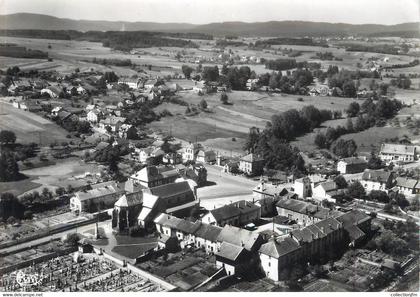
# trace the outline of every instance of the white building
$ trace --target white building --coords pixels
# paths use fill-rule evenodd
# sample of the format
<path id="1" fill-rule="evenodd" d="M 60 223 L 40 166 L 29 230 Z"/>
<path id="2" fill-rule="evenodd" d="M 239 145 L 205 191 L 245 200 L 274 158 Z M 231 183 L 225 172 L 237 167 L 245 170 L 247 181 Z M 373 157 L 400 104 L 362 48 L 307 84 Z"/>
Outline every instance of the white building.
<path id="1" fill-rule="evenodd" d="M 304 198 L 309 197 L 312 195 L 311 180 L 307 177 L 302 177 L 304 178 L 297 179 L 295 180 L 294 185 L 294 191 L 298 196 L 300 198 L 306 199 Z"/>
<path id="2" fill-rule="evenodd" d="M 394 173 L 381 170 L 367 170 L 369 169 L 365 170 L 362 176 L 361 184 L 365 188 L 366 192 L 369 192 L 373 190 L 377 190 L 386 191 L 392 187 L 393 186 L 394 178 L 393 174 Z"/>
<path id="3" fill-rule="evenodd" d="M 380 153 L 379 158 L 387 164 L 391 163 L 391 162 L 395 163 L 404 162 L 402 163 L 412 162 L 417 159 L 416 152 L 416 147 L 414 146 L 399 144 L 382 144 Z"/>

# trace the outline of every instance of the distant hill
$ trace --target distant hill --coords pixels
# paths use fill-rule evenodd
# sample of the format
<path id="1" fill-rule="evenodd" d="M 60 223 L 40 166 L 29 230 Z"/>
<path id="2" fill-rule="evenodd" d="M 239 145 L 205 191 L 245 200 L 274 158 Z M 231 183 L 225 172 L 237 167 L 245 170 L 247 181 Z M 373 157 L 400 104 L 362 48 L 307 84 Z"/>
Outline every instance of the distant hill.
<path id="1" fill-rule="evenodd" d="M 16 13 L 18 14 L 0 15 L 0 29 L 9 30 L 31 29 L 40 30 L 73 30 L 85 32 L 86 31 L 118 31 L 122 30 L 131 31 L 183 31 L 193 29 L 196 25 L 181 23 L 165 23 L 143 22 L 104 21 L 77 20 L 62 18 L 39 14 L 23 13 Z"/>
<path id="2" fill-rule="evenodd" d="M 406 23 L 395 25 L 385 25 L 369 24 L 357 25 L 341 23 L 311 22 L 301 21 L 273 21 L 269 22 L 254 23 L 236 22 L 213 23 L 197 26 L 192 30 L 202 33 L 217 35 L 224 34 L 233 34 L 241 36 L 305 36 L 303 35 L 315 36 L 331 34 L 339 35 L 346 34 L 352 35 L 354 34 L 373 35 L 384 32 L 390 33 L 393 32 L 418 32 L 420 29 L 420 23 Z"/>
<path id="3" fill-rule="evenodd" d="M 183 23 L 130 22 L 118 21 L 101 21 L 79 20 L 60 18 L 46 15 L 25 13 L 16 13 L 18 14 L 0 15 L 0 29 L 11 30 L 27 29 L 50 30 L 73 30 L 85 32 L 86 31 L 118 31 L 122 30 L 131 31 L 189 32 L 203 33 L 222 36 L 227 34 L 245 36 L 300 36 L 307 35 L 312 36 L 325 35 L 360 34 L 373 36 L 377 34 L 380 35 L 392 35 L 394 31 L 396 35 L 419 32 L 420 28 L 420 23 L 406 23 L 394 25 L 385 25 L 369 24 L 357 25 L 341 23 L 312 22 L 300 21 L 279 21 L 248 23 L 244 22 L 233 22 L 213 23 L 202 25 L 198 25 Z"/>

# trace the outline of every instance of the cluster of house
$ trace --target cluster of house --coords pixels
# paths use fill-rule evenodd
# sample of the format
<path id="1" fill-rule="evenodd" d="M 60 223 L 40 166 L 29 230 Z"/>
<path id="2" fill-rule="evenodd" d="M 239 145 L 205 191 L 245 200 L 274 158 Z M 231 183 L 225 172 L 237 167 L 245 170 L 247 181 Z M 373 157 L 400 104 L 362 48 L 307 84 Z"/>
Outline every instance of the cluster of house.
<path id="1" fill-rule="evenodd" d="M 295 263 L 304 262 L 311 262 L 323 255 L 328 257 L 328 251 L 337 250 L 337 246 L 345 247 L 349 245 L 356 245 L 365 239 L 370 230 L 371 217 L 359 211 L 350 211 L 350 212 L 326 218 L 300 229 L 293 230 L 288 234 L 271 238 L 267 238 L 255 231 L 250 231 L 228 224 L 221 226 L 215 223 L 211 224 L 207 223 L 204 218 L 200 221 L 191 221 L 182 219 L 163 213 L 156 217 L 154 221 L 159 237 L 160 247 L 170 250 L 192 246 L 203 249 L 208 253 L 215 254 L 217 267 L 225 269 L 227 275 L 241 274 L 250 270 L 262 268 L 268 278 L 278 281 L 284 269 L 290 269 Z"/>
<path id="2" fill-rule="evenodd" d="M 382 170 L 367 170 L 367 161 L 365 158 L 357 157 L 351 157 L 349 158 L 344 158 L 337 163 L 337 170 L 342 174 L 351 174 L 363 172 L 360 182 L 367 192 L 374 190 L 379 190 L 387 192 L 391 190 L 400 192 L 407 196 L 420 194 L 420 181 L 414 178 L 397 176 L 395 172 Z M 416 146 L 412 145 L 396 144 L 388 144 L 386 143 L 381 145 L 381 148 L 378 157 L 387 165 L 392 163 L 397 165 L 415 162 L 418 160 L 419 154 Z"/>
<path id="3" fill-rule="evenodd" d="M 211 164 L 215 164 L 217 159 L 216 153 L 212 150 L 208 150 L 204 148 L 201 144 L 197 143 L 191 143 L 186 146 L 181 148 L 175 152 L 165 153 L 160 147 L 159 141 L 156 145 L 153 145 L 146 148 L 134 148 L 133 157 L 137 159 L 140 163 L 145 164 L 151 163 L 155 164 L 160 163 L 170 164 L 174 165 L 188 162 L 192 163 Z"/>
<path id="4" fill-rule="evenodd" d="M 82 95 L 86 94 L 93 95 L 98 94 L 98 89 L 94 86 L 99 82 L 100 76 L 91 75 L 86 77 L 78 78 L 70 80 L 60 79 L 56 82 L 52 82 L 41 79 L 28 79 L 12 80 L 7 89 L 8 94 L 14 96 L 21 96 L 28 97 L 38 93 L 41 95 L 47 95 L 51 98 L 59 98 L 62 94 L 75 95 Z"/>

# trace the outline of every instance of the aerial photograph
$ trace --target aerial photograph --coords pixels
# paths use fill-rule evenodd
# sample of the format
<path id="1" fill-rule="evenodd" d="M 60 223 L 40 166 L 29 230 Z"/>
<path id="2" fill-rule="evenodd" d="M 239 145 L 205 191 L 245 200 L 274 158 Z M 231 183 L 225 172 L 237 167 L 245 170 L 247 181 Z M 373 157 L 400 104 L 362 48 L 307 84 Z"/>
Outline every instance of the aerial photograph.
<path id="1" fill-rule="evenodd" d="M 346 292 L 372 292 L 380 296 L 418 297 L 420 269 L 420 0 L 35 0 L 0 0 L 0 296 L 46 296 L 64 292 L 80 294 L 91 292 L 146 292 L 199 292 L 205 294 L 264 292 L 287 294 Z"/>

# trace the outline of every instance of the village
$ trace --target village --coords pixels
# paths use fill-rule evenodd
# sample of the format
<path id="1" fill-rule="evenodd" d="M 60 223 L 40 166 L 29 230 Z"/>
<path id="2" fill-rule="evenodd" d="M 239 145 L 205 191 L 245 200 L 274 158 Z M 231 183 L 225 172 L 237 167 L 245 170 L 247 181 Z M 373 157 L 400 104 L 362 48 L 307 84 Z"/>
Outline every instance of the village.
<path id="1" fill-rule="evenodd" d="M 402 75 L 400 69 L 418 69 L 418 44 L 411 38 L 402 39 L 388 52 L 365 52 L 353 44 L 359 42 L 368 48 L 383 41 L 361 36 L 292 39 L 226 38 L 196 40 L 199 48 L 134 48 L 127 52 L 114 50 L 94 57 L 89 52 L 93 47 L 104 48 L 93 42 L 76 41 L 83 52 L 66 53 L 65 41 L 34 39 L 33 50 L 26 37 L 6 37 L 0 53 L 17 63 L 0 66 L 0 154 L 0 291 L 81 292 L 104 291 L 113 292 L 212 291 L 247 292 L 252 291 L 359 292 L 412 289 L 413 279 L 418 273 L 419 254 L 418 245 L 420 178 L 419 106 L 417 100 L 420 80 L 415 70 Z M 29 64 L 21 61 L 24 55 L 32 55 Z"/>

